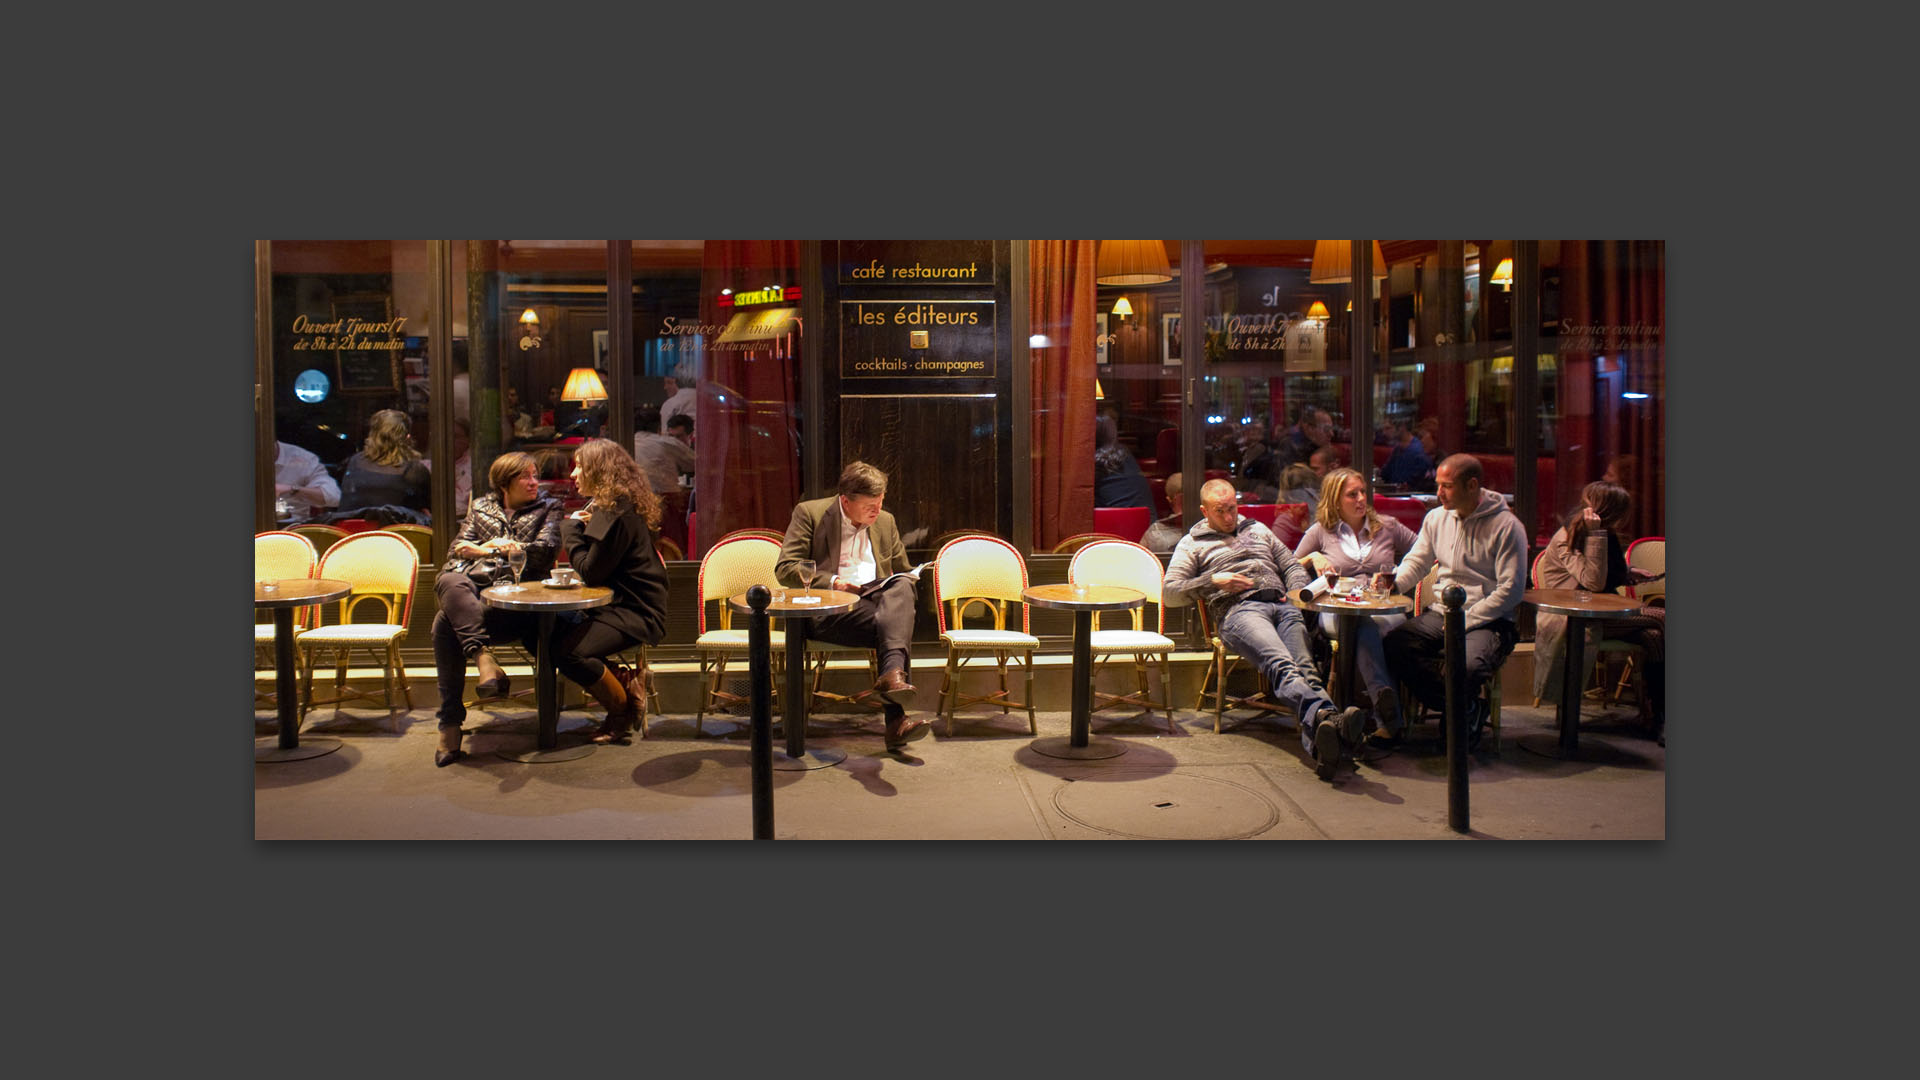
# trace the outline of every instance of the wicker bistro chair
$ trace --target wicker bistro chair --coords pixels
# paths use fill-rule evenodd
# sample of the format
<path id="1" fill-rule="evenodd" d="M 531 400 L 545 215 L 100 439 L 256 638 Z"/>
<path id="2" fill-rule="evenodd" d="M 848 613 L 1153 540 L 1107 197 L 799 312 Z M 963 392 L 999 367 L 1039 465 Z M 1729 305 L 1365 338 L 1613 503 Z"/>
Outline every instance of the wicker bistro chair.
<path id="1" fill-rule="evenodd" d="M 347 531 L 331 525 L 321 524 L 302 524 L 293 526 L 290 531 L 305 537 L 311 542 L 317 556 L 323 556 L 332 545 L 348 535 Z"/>
<path id="2" fill-rule="evenodd" d="M 1121 695 L 1095 691 L 1093 711 L 1125 705 L 1144 707 L 1149 718 L 1156 707 L 1149 692 L 1148 657 L 1159 656 L 1162 697 L 1157 707 L 1165 712 L 1170 733 L 1177 733 L 1170 696 L 1172 640 L 1164 635 L 1163 568 L 1157 556 L 1134 540 L 1102 540 L 1079 549 L 1069 565 L 1068 578 L 1071 584 L 1097 584 L 1121 586 L 1143 592 L 1146 602 L 1128 612 L 1133 626 L 1126 630 L 1099 629 L 1100 612 L 1094 612 L 1090 645 L 1095 661 L 1094 677 L 1114 656 L 1131 656 L 1135 665 L 1137 688 L 1134 693 Z M 1154 628 L 1145 628 L 1146 605 L 1153 605 Z"/>
<path id="3" fill-rule="evenodd" d="M 255 534 L 255 580 L 276 580 L 312 578 L 319 559 L 314 547 L 306 537 L 294 532 L 277 530 Z M 256 670 L 274 665 L 275 624 L 270 619 L 255 622 Z M 293 623 L 296 634 L 317 622 L 317 606 L 309 606 L 294 609 Z M 277 706 L 276 695 L 256 691 L 256 708 Z"/>
<path id="4" fill-rule="evenodd" d="M 721 690 L 728 661 L 747 658 L 748 652 L 748 628 L 732 628 L 728 599 L 757 584 L 773 587 L 775 580 L 774 569 L 780 549 L 778 542 L 763 536 L 751 535 L 725 538 L 715 543 L 701 560 L 696 648 L 700 660 L 703 685 L 701 701 L 696 717 L 696 737 L 701 736 L 704 713 L 717 703 L 734 704 L 746 703 L 747 698 Z M 782 630 L 770 629 L 775 696 L 778 691 L 785 636 Z M 715 628 L 708 629 L 707 605 L 715 600 L 718 614 Z"/>
<path id="5" fill-rule="evenodd" d="M 429 526 L 404 523 L 398 523 L 385 527 L 385 531 L 389 531 L 408 539 L 415 547 L 418 558 L 423 566 L 435 566 L 431 552 L 433 529 Z"/>
<path id="6" fill-rule="evenodd" d="M 933 569 L 936 606 L 941 639 L 949 647 L 937 711 L 946 714 L 946 734 L 951 737 L 954 715 L 959 707 L 980 703 L 999 704 L 1002 714 L 1023 705 L 1029 716 L 1029 733 L 1037 735 L 1032 657 L 1040 641 L 1030 633 L 1029 611 L 1022 594 L 1029 580 L 1024 562 L 1015 547 L 998 537 L 971 536 L 949 541 L 937 554 Z M 963 695 L 958 687 L 969 657 L 993 658 L 998 674 L 998 690 L 982 695 Z M 1007 663 L 1018 655 L 1026 680 L 1024 701 L 1010 701 L 1007 683 Z M 967 629 L 964 624 L 966 612 L 977 604 L 993 618 L 993 629 Z M 1020 604 L 1021 624 L 1017 632 L 1006 627 L 1009 603 Z"/>
<path id="7" fill-rule="evenodd" d="M 338 705 L 351 700 L 381 701 L 392 713 L 396 679 L 400 693 L 399 709 L 411 708 L 410 689 L 398 649 L 406 636 L 420 565 L 413 543 L 390 531 L 373 530 L 351 535 L 333 545 L 321 559 L 317 576 L 350 581 L 353 591 L 340 601 L 339 623 L 311 628 L 296 637 L 296 646 L 305 656 L 306 665 L 300 716 L 316 705 Z M 377 700 L 372 693 L 346 691 L 347 662 L 355 649 L 367 649 L 379 657 L 383 667 L 383 693 Z M 312 697 L 314 652 L 331 648 L 335 657 L 334 697 L 317 700 Z M 376 607 L 380 621 L 354 622 L 354 615 L 369 605 Z"/>
<path id="8" fill-rule="evenodd" d="M 1252 667 L 1257 681 L 1255 694 L 1244 696 L 1229 696 L 1225 690 L 1226 681 L 1242 662 L 1242 658 L 1228 650 L 1214 625 L 1210 611 L 1204 603 L 1196 603 L 1203 633 L 1209 641 L 1212 651 L 1212 660 L 1202 682 L 1195 706 L 1195 711 L 1208 711 L 1209 686 L 1213 697 L 1211 708 L 1214 719 L 1214 730 L 1216 734 L 1222 731 L 1222 716 L 1225 711 L 1238 708 L 1249 708 L 1292 716 L 1294 711 L 1286 705 L 1267 696 L 1266 676 L 1256 667 Z"/>

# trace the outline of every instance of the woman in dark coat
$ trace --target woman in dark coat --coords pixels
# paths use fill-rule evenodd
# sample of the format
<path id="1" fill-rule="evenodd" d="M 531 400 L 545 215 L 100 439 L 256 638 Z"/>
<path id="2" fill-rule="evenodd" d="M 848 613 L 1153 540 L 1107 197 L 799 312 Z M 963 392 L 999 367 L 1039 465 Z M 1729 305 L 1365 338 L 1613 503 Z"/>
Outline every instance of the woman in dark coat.
<path id="1" fill-rule="evenodd" d="M 639 673 L 626 672 L 603 659 L 638 644 L 656 645 L 664 636 L 668 587 L 666 574 L 654 546 L 662 509 L 645 476 L 631 455 L 617 443 L 598 438 L 585 441 L 575 452 L 572 477 L 589 504 L 561 522 L 559 541 L 584 584 L 612 588 L 613 602 L 557 622 L 551 646 L 559 673 L 582 687 L 608 710 L 593 742 L 626 744 L 638 717 Z"/>

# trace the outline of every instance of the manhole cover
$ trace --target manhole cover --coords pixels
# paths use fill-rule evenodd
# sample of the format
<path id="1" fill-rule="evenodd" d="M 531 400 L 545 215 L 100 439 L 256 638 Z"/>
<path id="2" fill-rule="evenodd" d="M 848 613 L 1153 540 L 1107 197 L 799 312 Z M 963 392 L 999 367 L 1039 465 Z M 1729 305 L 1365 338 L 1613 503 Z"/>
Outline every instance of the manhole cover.
<path id="1" fill-rule="evenodd" d="M 1052 804 L 1060 814 L 1079 825 L 1118 836 L 1143 839 L 1197 840 L 1245 838 L 1263 833 L 1281 821 L 1279 808 L 1261 793 L 1234 782 L 1203 776 L 1178 773 L 1130 782 L 1063 782 L 1053 795 Z"/>

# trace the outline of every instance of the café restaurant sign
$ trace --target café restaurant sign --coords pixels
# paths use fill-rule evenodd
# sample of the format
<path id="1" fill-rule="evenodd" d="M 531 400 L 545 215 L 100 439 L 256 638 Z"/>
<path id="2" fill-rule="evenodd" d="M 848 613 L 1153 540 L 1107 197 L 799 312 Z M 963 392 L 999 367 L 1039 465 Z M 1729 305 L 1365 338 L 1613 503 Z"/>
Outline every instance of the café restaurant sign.
<path id="1" fill-rule="evenodd" d="M 992 301 L 847 300 L 840 303 L 840 374 L 843 379 L 874 378 L 920 379 L 991 378 L 995 375 L 994 330 L 995 306 Z"/>
<path id="2" fill-rule="evenodd" d="M 839 283 L 851 285 L 925 285 L 992 284 L 994 280 L 992 241 L 976 240 L 954 241 L 901 241 L 839 240 Z"/>

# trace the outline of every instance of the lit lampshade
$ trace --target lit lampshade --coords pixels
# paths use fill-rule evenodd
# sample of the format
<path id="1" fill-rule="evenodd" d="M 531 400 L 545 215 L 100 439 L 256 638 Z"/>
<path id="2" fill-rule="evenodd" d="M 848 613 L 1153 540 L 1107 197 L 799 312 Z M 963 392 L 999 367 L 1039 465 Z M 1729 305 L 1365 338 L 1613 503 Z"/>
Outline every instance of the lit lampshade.
<path id="1" fill-rule="evenodd" d="M 1314 283 L 1342 283 L 1351 281 L 1351 240 L 1316 240 L 1315 247 L 1308 281 Z M 1376 278 L 1387 277 L 1387 268 L 1378 240 L 1372 242 L 1372 260 L 1371 275 Z"/>
<path id="2" fill-rule="evenodd" d="M 1104 391 L 1099 379 L 1096 376 L 1095 387 L 1097 400 L 1104 400 Z"/>
<path id="3" fill-rule="evenodd" d="M 1124 318 L 1133 315 L 1133 310 L 1127 298 L 1123 295 L 1116 300 L 1112 310 L 1112 314 Z"/>
<path id="4" fill-rule="evenodd" d="M 1311 305 L 1306 314 L 1308 318 L 1325 322 L 1330 316 L 1329 311 L 1322 301 L 1316 300 Z"/>
<path id="5" fill-rule="evenodd" d="M 590 403 L 605 400 L 608 395 L 596 369 L 585 367 L 576 367 L 570 371 L 561 394 L 562 400 Z"/>
<path id="6" fill-rule="evenodd" d="M 1494 284 L 1499 285 L 1503 291 L 1509 291 L 1513 280 L 1513 262 L 1511 258 L 1502 258 L 1498 264 L 1490 280 Z"/>
<path id="7" fill-rule="evenodd" d="M 1157 240 L 1106 240 L 1099 243 L 1096 259 L 1096 283 L 1106 285 L 1146 285 L 1171 281 L 1172 274 L 1164 243 Z"/>
<path id="8" fill-rule="evenodd" d="M 518 321 L 529 328 L 537 328 L 540 321 L 534 309 L 528 306 L 523 312 Z"/>

